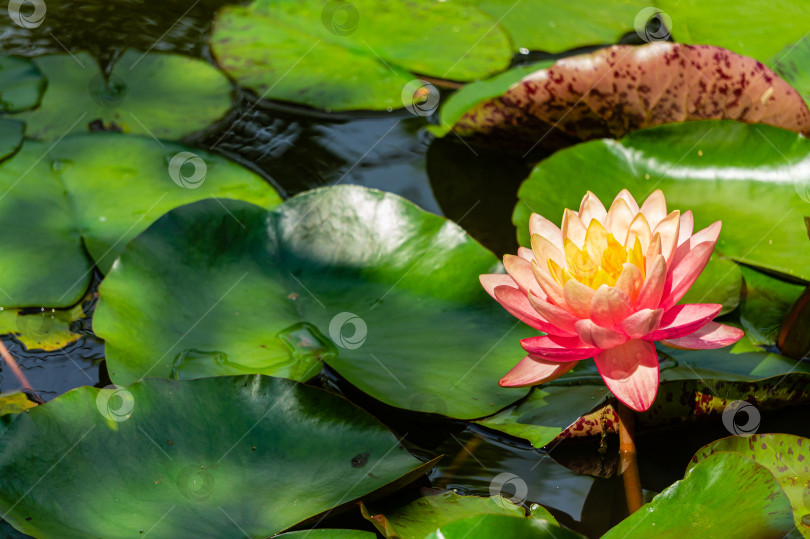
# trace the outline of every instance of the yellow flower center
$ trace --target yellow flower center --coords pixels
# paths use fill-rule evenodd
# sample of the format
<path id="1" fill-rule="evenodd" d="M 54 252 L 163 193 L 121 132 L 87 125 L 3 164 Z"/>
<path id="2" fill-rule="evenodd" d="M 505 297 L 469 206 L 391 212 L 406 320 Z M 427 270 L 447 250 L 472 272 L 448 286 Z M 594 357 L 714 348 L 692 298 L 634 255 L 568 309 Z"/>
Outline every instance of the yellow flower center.
<path id="1" fill-rule="evenodd" d="M 562 285 L 572 278 L 592 288 L 596 289 L 603 284 L 614 287 L 623 270 L 623 264 L 630 263 L 636 266 L 644 276 L 645 272 L 644 256 L 639 238 L 634 236 L 633 247 L 627 247 L 615 239 L 613 235 L 606 230 L 603 225 L 594 219 L 589 225 L 582 249 L 578 248 L 576 244 L 568 238 L 564 238 L 565 267 L 561 267 L 551 259 L 548 260 L 549 269 L 553 277 Z"/>

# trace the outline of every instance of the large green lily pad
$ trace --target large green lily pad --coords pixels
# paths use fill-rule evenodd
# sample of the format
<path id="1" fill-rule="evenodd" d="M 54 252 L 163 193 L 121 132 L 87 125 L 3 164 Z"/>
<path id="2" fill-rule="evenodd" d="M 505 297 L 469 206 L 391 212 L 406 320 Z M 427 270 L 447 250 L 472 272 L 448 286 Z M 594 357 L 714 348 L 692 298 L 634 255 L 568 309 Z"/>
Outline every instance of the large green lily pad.
<path id="1" fill-rule="evenodd" d="M 785 46 L 802 38 L 810 27 L 810 3 L 794 0 L 776 0 L 766 3 L 755 0 L 655 0 L 654 4 L 672 19 L 671 36 L 677 41 L 685 43 L 717 45 L 764 62 L 771 60 Z"/>
<path id="2" fill-rule="evenodd" d="M 697 452 L 689 465 L 690 469 L 714 453 L 723 452 L 733 452 L 751 458 L 769 470 L 777 480 L 790 501 L 793 511 L 796 527 L 803 537 L 810 538 L 810 440 L 798 436 L 786 434 L 754 434 L 750 436 L 731 436 L 708 444 Z"/>
<path id="3" fill-rule="evenodd" d="M 0 504 L 4 518 L 21 531 L 42 538 L 126 538 L 148 533 L 163 537 L 230 537 L 243 534 L 263 538 L 320 514 L 348 504 L 388 485 L 409 481 L 424 472 L 425 465 L 400 446 L 396 437 L 370 416 L 347 401 L 327 392 L 290 381 L 258 376 L 244 376 L 187 381 L 149 380 L 122 389 L 79 388 L 18 416 L 0 439 Z"/>
<path id="4" fill-rule="evenodd" d="M 104 79 L 95 59 L 87 53 L 49 55 L 36 58 L 35 63 L 48 80 L 48 86 L 39 108 L 15 116 L 27 123 L 29 136 L 44 140 L 54 140 L 71 133 L 86 133 L 92 123 L 94 129 L 101 128 L 168 139 L 179 139 L 201 131 L 223 117 L 231 106 L 232 87 L 227 78 L 214 67 L 202 60 L 181 55 L 141 52 L 127 49 L 116 62 L 108 78 Z"/>
<path id="5" fill-rule="evenodd" d="M 39 105 L 41 97 L 46 85 L 46 80 L 33 61 L 23 58 L 0 55 L 0 113 L 17 112 L 30 109 Z"/>
<path id="6" fill-rule="evenodd" d="M 518 339 L 534 334 L 492 301 L 479 284 L 477 275 L 501 269 L 498 260 L 454 223 L 424 211 L 397 196 L 355 186 L 342 186 L 315 190 L 296 196 L 272 212 L 240 201 L 205 201 L 175 209 L 130 243 L 101 286 L 93 327 L 105 339 L 108 367 L 112 380 L 122 385 L 147 376 L 186 378 L 252 372 L 304 379 L 318 371 L 322 359 L 355 386 L 375 398 L 397 407 L 469 419 L 488 415 L 525 395 L 527 390 L 500 388 L 496 381 L 524 355 Z"/>
<path id="7" fill-rule="evenodd" d="M 467 517 L 491 514 L 525 517 L 525 510 L 502 496 L 484 497 L 460 495 L 450 490 L 439 494 L 424 496 L 404 505 L 361 505 L 361 510 L 364 517 L 373 523 L 384 537 L 400 539 L 422 539 L 438 528 L 455 520 Z M 541 519 L 557 525 L 557 522 L 549 512 L 538 505 L 532 512 L 531 518 Z"/>
<path id="8" fill-rule="evenodd" d="M 515 2 L 511 0 L 467 0 L 472 4 L 489 13 L 503 25 L 511 35 L 516 48 L 535 50 L 557 53 L 589 45 L 611 44 L 617 42 L 624 34 L 634 31 L 637 15 L 642 8 L 649 6 L 649 2 L 634 0 L 610 0 L 596 3 L 585 0 L 574 0 L 566 2 L 560 2 L 553 0 L 535 0 L 528 2 Z"/>
<path id="9" fill-rule="evenodd" d="M 2 161 L 15 153 L 22 145 L 25 128 L 25 123 L 7 119 L 0 119 L 0 161 Z"/>
<path id="10" fill-rule="evenodd" d="M 473 536 L 477 539 L 502 539 L 506 537 L 513 539 L 574 539 L 583 538 L 579 534 L 557 526 L 545 520 L 537 520 L 505 515 L 477 515 L 456 520 L 443 525 L 425 537 L 425 539 L 465 539 Z"/>
<path id="11" fill-rule="evenodd" d="M 768 469 L 739 454 L 722 452 L 709 457 L 688 471 L 684 479 L 675 483 L 603 536 L 607 539 L 625 538 L 629 539 L 654 537 L 663 539 L 699 536 L 721 539 L 737 539 L 743 531 L 746 538 L 781 538 L 793 528 L 790 502 Z"/>
<path id="12" fill-rule="evenodd" d="M 464 81 L 482 78 L 508 67 L 512 54 L 512 47 L 507 35 L 490 16 L 468 5 L 436 0 L 410 0 L 406 2 L 377 2 L 373 0 L 355 0 L 351 2 L 311 0 L 257 0 L 248 6 L 227 6 L 218 12 L 211 41 L 212 50 L 218 62 L 239 84 L 255 91 L 260 97 L 300 103 L 314 107 L 335 110 L 362 109 L 381 110 L 411 106 L 420 85 L 408 86 L 419 75 Z"/>
<path id="13" fill-rule="evenodd" d="M 79 300 L 89 284 L 94 262 L 105 273 L 127 242 L 169 209 L 185 203 L 210 197 L 246 199 L 269 208 L 282 201 L 276 191 L 258 175 L 219 156 L 174 143 L 154 141 L 150 138 L 115 134 L 88 134 L 66 137 L 56 146 L 29 140 L 15 157 L 0 165 L 0 227 L 5 231 L 0 240 L 4 261 L 0 268 L 0 280 L 4 293 L 0 298 L 2 307 L 67 307 Z"/>
<path id="14" fill-rule="evenodd" d="M 519 189 L 519 202 L 513 215 L 521 245 L 528 245 L 528 218 L 532 211 L 554 220 L 561 218 L 564 208 L 577 208 L 584 193 L 590 189 L 608 205 L 620 189 L 627 188 L 640 201 L 654 189 L 663 189 L 669 209 L 693 210 L 696 231 L 720 219 L 724 224 L 715 250 L 732 259 L 802 279 L 810 279 L 810 259 L 804 217 L 810 210 L 810 198 L 803 196 L 810 182 L 810 141 L 796 133 L 764 125 L 751 125 L 728 121 L 704 121 L 661 126 L 636 132 L 620 140 L 595 140 L 558 152 L 540 163 Z"/>

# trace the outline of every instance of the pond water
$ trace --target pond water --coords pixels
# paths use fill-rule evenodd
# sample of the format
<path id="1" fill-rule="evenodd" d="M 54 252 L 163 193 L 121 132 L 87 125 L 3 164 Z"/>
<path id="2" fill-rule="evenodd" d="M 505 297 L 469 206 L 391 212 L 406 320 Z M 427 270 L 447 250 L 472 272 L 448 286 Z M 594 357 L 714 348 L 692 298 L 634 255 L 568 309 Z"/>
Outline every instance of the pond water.
<path id="1" fill-rule="evenodd" d="M 251 94 L 236 89 L 236 106 L 217 130 L 189 143 L 226 155 L 261 173 L 287 197 L 321 185 L 358 184 L 399 194 L 430 212 L 443 215 L 461 224 L 472 236 L 499 255 L 517 249 L 511 218 L 519 183 L 527 176 L 531 163 L 473 149 L 452 139 L 433 142 L 424 129 L 430 120 L 404 111 L 370 114 L 326 114 L 279 103 L 258 103 Z M 386 406 L 363 395 L 328 371 L 315 381 L 350 397 L 392 428 L 417 455 L 427 458 L 445 455 L 427 479 L 396 495 L 414 497 L 428 488 L 451 488 L 466 493 L 488 495 L 492 477 L 506 471 L 519 475 L 529 486 L 525 501 L 542 503 L 564 524 L 594 538 L 625 517 L 621 480 L 580 474 L 570 469 L 595 469 L 600 440 L 567 443 L 549 453 L 535 450 L 525 442 L 455 422 L 416 416 Z M 96 56 L 102 65 L 108 65 L 127 47 L 143 50 L 180 52 L 210 59 L 205 43 L 214 11 L 223 2 L 199 0 L 192 5 L 172 0 L 155 3 L 87 0 L 48 3 L 48 16 L 44 24 L 32 32 L 23 31 L 4 19 L 0 25 L 3 52 L 28 56 L 86 50 Z M 105 386 L 110 383 L 106 373 L 103 344 L 93 333 L 90 322 L 94 300 L 86 304 L 87 317 L 74 323 L 73 329 L 82 335 L 79 340 L 56 352 L 28 351 L 12 337 L 3 338 L 42 400 L 47 401 L 79 385 Z M 699 446 L 727 434 L 719 422 L 698 429 L 681 427 L 655 433 L 641 433 L 639 441 L 644 486 L 654 492 L 681 478 L 690 457 Z M 763 414 L 762 431 L 777 430 L 787 418 L 807 415 L 810 407 L 789 414 Z M 373 530 L 372 526 L 353 513 L 323 521 L 322 527 L 346 525 Z M 15 377 L 3 371 L 0 388 L 5 393 L 19 388 Z M 790 425 L 784 430 L 810 436 L 810 428 Z M 615 454 L 617 441 L 608 436 L 606 455 Z M 5 528 L 0 535 L 20 537 L 15 531 Z M 677 438 L 680 444 L 666 443 Z"/>

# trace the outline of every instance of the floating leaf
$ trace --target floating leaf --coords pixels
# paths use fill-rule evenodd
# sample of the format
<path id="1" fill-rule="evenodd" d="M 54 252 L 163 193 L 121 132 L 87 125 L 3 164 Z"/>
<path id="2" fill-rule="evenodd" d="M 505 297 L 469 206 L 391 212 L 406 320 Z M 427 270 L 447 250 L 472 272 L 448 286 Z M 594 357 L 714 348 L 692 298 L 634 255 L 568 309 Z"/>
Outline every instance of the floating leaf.
<path id="1" fill-rule="evenodd" d="M 28 310 L 4 309 L 0 312 L 0 334 L 12 334 L 29 350 L 38 350 L 51 351 L 60 349 L 79 339 L 81 335 L 71 331 L 71 323 L 83 317 L 85 311 L 80 303 L 72 308 L 59 310 L 40 308 L 38 312 L 32 312 Z"/>
<path id="2" fill-rule="evenodd" d="M 0 162 L 17 152 L 22 145 L 25 128 L 25 124 L 19 121 L 4 119 L 0 119 Z"/>
<path id="3" fill-rule="evenodd" d="M 620 140 L 595 140 L 560 151 L 540 163 L 520 188 L 519 199 L 513 218 L 521 245 L 528 245 L 528 219 L 532 211 L 555 220 L 567 208 L 577 208 L 583 193 L 590 190 L 603 200 L 612 200 L 621 188 L 627 188 L 638 200 L 654 189 L 663 189 L 670 209 L 692 210 L 697 231 L 719 219 L 724 224 L 715 251 L 738 261 L 806 280 L 810 278 L 810 252 L 804 223 L 810 204 L 803 194 L 810 191 L 806 169 L 810 164 L 810 141 L 792 132 L 764 125 L 750 125 L 729 121 L 704 121 L 661 126 L 631 134 Z"/>
<path id="4" fill-rule="evenodd" d="M 0 200 L 0 226 L 5 232 L 0 238 L 4 262 L 0 268 L 0 281 L 5 294 L 0 299 L 2 307 L 66 307 L 75 304 L 86 290 L 91 277 L 94 261 L 105 273 L 127 242 L 169 209 L 185 203 L 210 197 L 246 199 L 269 208 L 282 201 L 275 190 L 256 174 L 219 156 L 173 143 L 156 141 L 149 138 L 116 134 L 88 134 L 66 137 L 56 146 L 29 140 L 15 157 L 0 164 L 0 192 L 6 193 Z M 54 260 L 59 262 L 58 271 L 54 271 Z"/>
<path id="5" fill-rule="evenodd" d="M 776 0 L 767 4 L 756 0 L 713 0 L 709 2 L 698 0 L 657 0 L 653 3 L 672 19 L 671 35 L 678 42 L 717 45 L 764 62 L 768 61 L 788 44 L 796 42 L 805 35 L 810 24 L 810 5 L 804 2 L 792 0 Z"/>
<path id="6" fill-rule="evenodd" d="M 784 281 L 757 271 L 743 266 L 742 271 L 744 278 L 744 291 L 740 308 L 740 320 L 749 340 L 757 345 L 774 346 L 780 326 L 790 307 L 803 292 L 806 287 L 795 283 Z"/>
<path id="7" fill-rule="evenodd" d="M 754 434 L 750 436 L 731 436 L 711 443 L 698 450 L 689 465 L 690 470 L 711 455 L 720 452 L 734 452 L 752 459 L 769 470 L 777 480 L 790 501 L 796 526 L 804 538 L 810 538 L 810 439 L 788 434 Z"/>
<path id="8" fill-rule="evenodd" d="M 793 528 L 790 502 L 768 469 L 741 455 L 734 453 L 718 453 L 707 458 L 687 472 L 684 479 L 675 483 L 603 536 L 606 539 L 624 538 L 629 539 L 654 537 L 659 538 L 677 538 L 697 535 L 722 539 L 739 538 L 742 530 L 748 538 L 781 538 Z"/>
<path id="9" fill-rule="evenodd" d="M 214 67 L 202 60 L 180 55 L 157 53 L 144 53 L 128 49 L 116 62 L 108 78 L 103 76 L 94 58 L 87 53 L 63 54 L 38 57 L 34 60 L 37 66 L 48 79 L 48 86 L 39 108 L 14 116 L 27 122 L 29 136 L 44 140 L 54 140 L 68 134 L 103 129 L 170 139 L 179 139 L 201 131 L 223 117 L 231 106 L 232 87 L 227 78 Z"/>
<path id="10" fill-rule="evenodd" d="M 516 49 L 520 48 L 557 53 L 584 46 L 615 43 L 625 34 L 633 31 L 639 11 L 648 6 L 650 2 L 634 0 L 609 0 L 597 3 L 580 0 L 557 2 L 553 0 L 538 0 L 516 3 L 512 0 L 467 0 L 472 4 L 489 13 L 505 27 L 512 37 Z"/>
<path id="11" fill-rule="evenodd" d="M 0 55 L 0 112 L 4 113 L 21 111 L 30 109 L 39 105 L 41 97 L 46 85 L 46 80 L 35 64 L 30 59 Z"/>
<path id="12" fill-rule="evenodd" d="M 287 380 L 255 376 L 184 381 L 148 380 L 125 388 L 101 389 L 81 387 L 17 417 L 0 439 L 0 505 L 5 519 L 21 531 L 41 538 L 132 537 L 149 530 L 160 537 L 233 536 L 236 529 L 251 537 L 267 537 L 332 509 L 339 509 L 386 486 L 392 487 L 420 476 L 427 466 L 411 456 L 379 422 L 344 399 L 327 392 Z M 59 455 L 58 466 L 54 466 L 54 455 Z"/>
<path id="13" fill-rule="evenodd" d="M 360 187 L 342 186 L 315 190 L 296 196 L 272 212 L 240 201 L 206 201 L 176 209 L 131 242 L 101 286 L 93 327 L 106 342 L 107 364 L 112 380 L 122 385 L 146 376 L 184 378 L 254 372 L 304 379 L 318 371 L 322 359 L 361 391 L 392 406 L 468 419 L 489 415 L 526 394 L 526 390 L 499 388 L 496 380 L 523 355 L 518 340 L 534 333 L 513 321 L 481 288 L 477 275 L 501 268 L 496 258 L 453 223 L 424 211 L 399 197 Z M 166 313 L 159 321 L 152 313 Z"/>
<path id="14" fill-rule="evenodd" d="M 364 517 L 373 523 L 384 537 L 402 539 L 422 539 L 436 529 L 455 520 L 471 516 L 493 514 L 525 517 L 525 512 L 523 508 L 500 496 L 486 498 L 475 496 L 463 496 L 451 491 L 422 497 L 404 505 L 389 504 L 385 506 L 373 505 L 369 507 L 361 504 L 361 510 Z M 554 524 L 558 522 L 543 508 L 539 505 L 532 517 L 546 520 Z"/>
<path id="15" fill-rule="evenodd" d="M 797 89 L 807 103 L 810 103 L 810 41 L 805 37 L 796 43 L 791 44 L 773 58 L 770 62 L 775 72 Z"/>
<path id="16" fill-rule="evenodd" d="M 553 144 L 558 132 L 585 140 L 602 137 L 620 137 L 632 131 L 661 124 L 708 119 L 729 119 L 773 125 L 798 132 L 810 133 L 810 113 L 800 94 L 768 68 L 756 61 L 717 47 L 684 45 L 666 42 L 658 42 L 640 46 L 618 45 L 589 54 L 564 58 L 551 67 L 526 76 L 500 96 L 477 104 L 454 124 L 453 129 L 460 136 L 528 152 L 537 146 Z"/>
<path id="17" fill-rule="evenodd" d="M 0 416 L 4 416 L 10 414 L 17 414 L 34 407 L 38 404 L 29 400 L 26 394 L 21 392 L 14 392 L 0 395 Z"/>
<path id="18" fill-rule="evenodd" d="M 544 520 L 536 520 L 504 515 L 480 515 L 461 519 L 448 523 L 426 536 L 425 539 L 462 539 L 471 537 L 470 532 L 474 531 L 476 539 L 502 539 L 506 537 L 513 539 L 577 539 L 583 536 L 568 530 L 554 525 Z"/>
<path id="19" fill-rule="evenodd" d="M 274 537 L 289 539 L 302 539 L 306 538 L 313 539 L 376 539 L 376 534 L 370 532 L 358 530 L 336 529 L 311 529 L 285 533 Z"/>
<path id="20" fill-rule="evenodd" d="M 218 12 L 211 41 L 212 50 L 219 64 L 241 85 L 253 90 L 262 98 L 282 100 L 333 110 L 365 109 L 382 110 L 412 105 L 418 84 L 409 90 L 408 84 L 418 77 L 414 73 L 438 78 L 466 81 L 484 77 L 508 67 L 512 54 L 512 48 L 507 35 L 489 16 L 468 5 L 430 0 L 379 3 L 372 0 L 354 0 L 350 2 L 311 0 L 257 0 L 249 6 L 227 6 Z"/>

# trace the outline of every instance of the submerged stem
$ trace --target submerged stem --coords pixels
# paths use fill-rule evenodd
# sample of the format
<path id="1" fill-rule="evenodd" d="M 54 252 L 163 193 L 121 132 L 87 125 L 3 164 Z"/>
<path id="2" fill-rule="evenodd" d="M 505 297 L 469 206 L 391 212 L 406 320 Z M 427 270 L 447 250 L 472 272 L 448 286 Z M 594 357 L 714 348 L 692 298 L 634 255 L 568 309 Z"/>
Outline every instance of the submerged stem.
<path id="1" fill-rule="evenodd" d="M 628 509 L 631 514 L 638 510 L 643 504 L 642 490 L 638 468 L 634 428 L 634 412 L 619 401 L 618 406 L 620 445 L 620 463 Z"/>
<path id="2" fill-rule="evenodd" d="M 10 369 L 20 382 L 24 388 L 33 391 L 33 388 L 27 379 L 17 363 L 6 347 L 4 343 L 0 340 L 0 354 Z"/>

